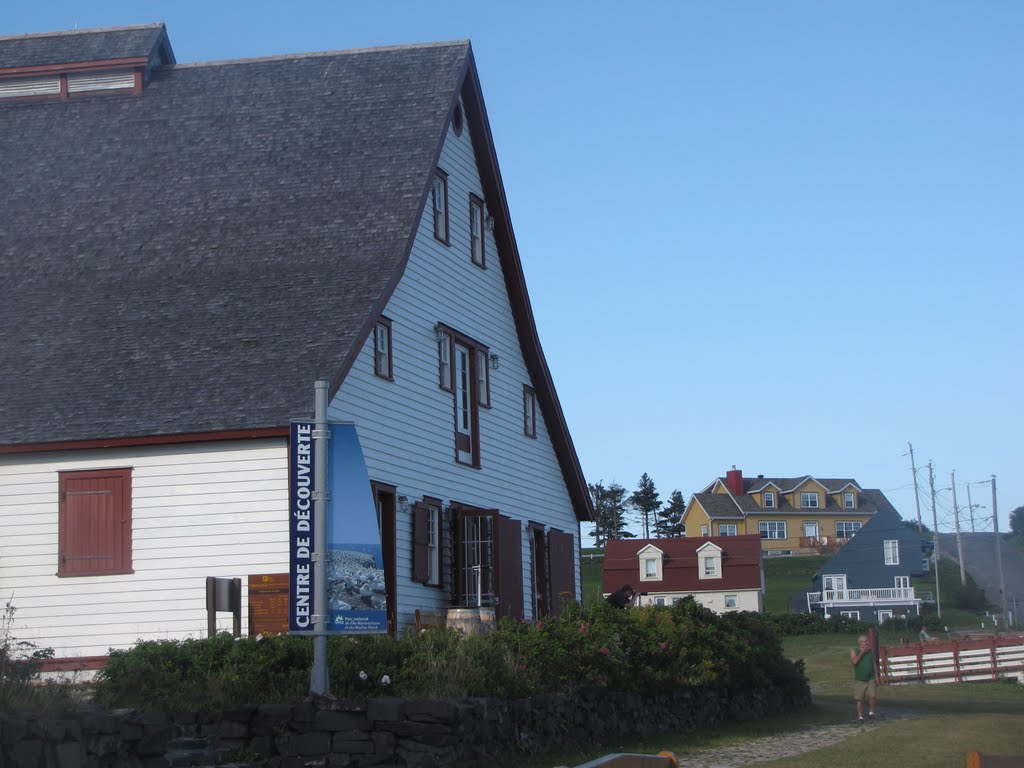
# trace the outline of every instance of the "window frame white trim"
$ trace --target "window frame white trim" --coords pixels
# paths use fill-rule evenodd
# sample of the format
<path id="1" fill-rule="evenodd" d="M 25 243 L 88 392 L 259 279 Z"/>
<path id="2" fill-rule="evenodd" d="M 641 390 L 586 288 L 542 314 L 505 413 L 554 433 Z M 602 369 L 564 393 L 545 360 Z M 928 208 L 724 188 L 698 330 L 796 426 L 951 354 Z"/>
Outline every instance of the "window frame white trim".
<path id="1" fill-rule="evenodd" d="M 446 246 L 450 246 L 450 237 L 448 193 L 448 174 L 440 168 L 435 168 L 434 176 L 432 180 L 430 196 L 432 215 L 432 230 L 435 239 Z"/>
<path id="2" fill-rule="evenodd" d="M 883 558 L 885 566 L 890 566 L 899 565 L 899 539 L 887 539 L 883 541 Z"/>
<path id="3" fill-rule="evenodd" d="M 736 523 L 719 523 L 719 536 L 738 536 L 738 527 Z M 726 529 L 730 529 L 732 532 L 726 532 Z"/>
<path id="4" fill-rule="evenodd" d="M 774 491 L 764 491 L 762 495 L 762 504 L 764 509 L 777 509 L 776 500 Z"/>
<path id="5" fill-rule="evenodd" d="M 800 509 L 819 509 L 819 494 L 816 492 L 800 492 Z M 813 498 L 813 504 L 807 503 Z"/>
<path id="6" fill-rule="evenodd" d="M 764 520 L 758 522 L 758 527 L 759 535 L 762 540 L 777 541 L 783 541 L 788 539 L 788 532 L 787 521 L 783 520 Z M 774 535 L 770 535 L 770 529 L 774 529 L 777 534 L 780 525 L 783 536 Z M 769 535 L 763 535 L 768 532 Z"/>

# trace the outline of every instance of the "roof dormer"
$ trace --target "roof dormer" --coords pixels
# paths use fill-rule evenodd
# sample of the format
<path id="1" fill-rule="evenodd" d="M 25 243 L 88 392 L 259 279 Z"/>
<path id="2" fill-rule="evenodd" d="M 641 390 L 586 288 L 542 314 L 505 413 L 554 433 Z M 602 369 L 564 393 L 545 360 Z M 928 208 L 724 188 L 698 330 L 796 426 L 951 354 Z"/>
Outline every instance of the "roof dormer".
<path id="1" fill-rule="evenodd" d="M 141 93 L 153 67 L 174 64 L 175 60 L 163 23 L 139 26 L 0 37 L 0 103 L 9 100 L 71 98 L 85 94 L 106 93 Z"/>
<path id="2" fill-rule="evenodd" d="M 696 550 L 698 570 L 698 575 L 700 579 L 722 579 L 722 548 L 712 542 L 707 542 Z"/>
<path id="3" fill-rule="evenodd" d="M 662 581 L 664 572 L 664 555 L 663 551 L 651 544 L 645 546 L 638 551 L 639 569 L 639 577 L 640 581 Z"/>

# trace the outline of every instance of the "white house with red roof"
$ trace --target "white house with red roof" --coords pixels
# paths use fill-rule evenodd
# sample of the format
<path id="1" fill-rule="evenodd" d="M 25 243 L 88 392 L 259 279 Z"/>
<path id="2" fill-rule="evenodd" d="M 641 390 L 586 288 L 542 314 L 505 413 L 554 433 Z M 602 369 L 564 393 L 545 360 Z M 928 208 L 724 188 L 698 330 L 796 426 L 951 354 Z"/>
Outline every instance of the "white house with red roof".
<path id="1" fill-rule="evenodd" d="M 706 607 L 718 613 L 737 611 L 762 611 L 764 603 L 764 584 L 760 537 L 755 535 L 716 537 L 614 540 L 607 543 L 604 556 L 602 593 L 606 596 L 629 583 L 637 593 L 637 605 L 672 605 L 675 601 L 691 596 Z"/>

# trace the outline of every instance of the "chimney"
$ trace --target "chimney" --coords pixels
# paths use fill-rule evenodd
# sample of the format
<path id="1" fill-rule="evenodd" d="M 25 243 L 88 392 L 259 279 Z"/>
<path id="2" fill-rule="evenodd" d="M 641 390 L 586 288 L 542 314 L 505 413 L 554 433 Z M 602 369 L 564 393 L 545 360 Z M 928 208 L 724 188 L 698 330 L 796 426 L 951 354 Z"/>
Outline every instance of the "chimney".
<path id="1" fill-rule="evenodd" d="M 726 477 L 726 484 L 731 493 L 735 496 L 741 496 L 744 492 L 742 471 L 738 469 L 733 465 L 732 469 L 727 472 Z"/>

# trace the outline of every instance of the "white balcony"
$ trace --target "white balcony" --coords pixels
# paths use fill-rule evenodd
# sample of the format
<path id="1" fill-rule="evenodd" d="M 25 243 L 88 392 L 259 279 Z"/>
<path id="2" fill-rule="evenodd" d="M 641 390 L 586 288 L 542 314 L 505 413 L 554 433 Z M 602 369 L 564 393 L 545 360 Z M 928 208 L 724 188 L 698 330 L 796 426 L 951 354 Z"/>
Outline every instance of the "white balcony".
<path id="1" fill-rule="evenodd" d="M 820 604 L 826 607 L 840 607 L 846 605 L 884 605 L 888 603 L 904 603 L 917 601 L 914 588 L 887 588 L 826 590 L 822 592 L 811 592 L 807 593 L 808 608 Z"/>

